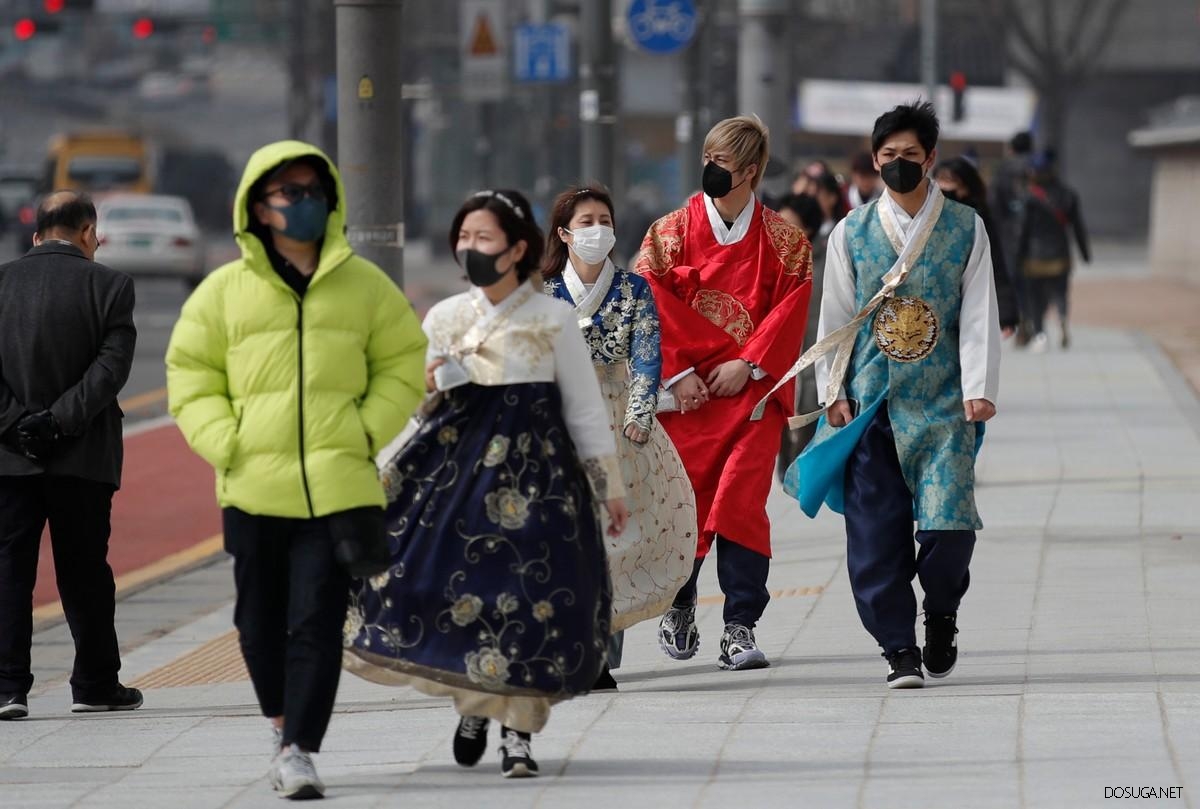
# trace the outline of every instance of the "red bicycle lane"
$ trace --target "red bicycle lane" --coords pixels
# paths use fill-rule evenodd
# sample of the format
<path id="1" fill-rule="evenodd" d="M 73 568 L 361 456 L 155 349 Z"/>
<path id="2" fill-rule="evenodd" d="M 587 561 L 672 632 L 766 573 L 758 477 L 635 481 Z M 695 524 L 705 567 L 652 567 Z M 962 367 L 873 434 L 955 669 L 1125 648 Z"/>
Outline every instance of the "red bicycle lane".
<path id="1" fill-rule="evenodd" d="M 138 578 L 138 572 L 155 571 L 155 578 L 169 574 L 172 559 L 180 560 L 179 567 L 211 554 L 216 545 L 214 539 L 221 531 L 220 511 L 216 503 L 214 474 L 210 467 L 190 450 L 176 426 L 169 423 L 126 436 L 122 486 L 114 497 L 108 559 L 120 586 L 122 579 Z M 53 606 L 58 600 L 50 542 L 46 532 L 41 543 L 37 581 L 34 592 L 34 606 L 42 616 L 55 614 Z"/>

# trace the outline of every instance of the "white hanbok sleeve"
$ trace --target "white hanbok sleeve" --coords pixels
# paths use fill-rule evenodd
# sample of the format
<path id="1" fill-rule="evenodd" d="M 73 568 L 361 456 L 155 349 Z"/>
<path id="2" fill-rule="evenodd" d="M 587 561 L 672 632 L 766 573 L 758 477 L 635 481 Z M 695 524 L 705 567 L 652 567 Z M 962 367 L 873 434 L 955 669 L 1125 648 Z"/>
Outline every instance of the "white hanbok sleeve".
<path id="1" fill-rule="evenodd" d="M 563 326 L 554 342 L 555 377 L 563 402 L 563 415 L 570 435 L 589 479 L 595 499 L 601 501 L 624 496 L 625 492 L 616 451 L 615 435 L 586 341 L 574 320 L 574 313 L 566 309 Z"/>
<path id="2" fill-rule="evenodd" d="M 818 341 L 851 321 L 857 313 L 856 304 L 856 283 L 852 264 L 847 250 L 845 232 L 845 218 L 833 228 L 828 239 L 817 337 Z M 829 402 L 824 401 L 832 362 L 834 358 L 833 353 L 819 357 L 814 366 L 818 400 L 826 406 Z M 841 401 L 847 398 L 844 389 L 839 389 L 836 399 Z"/>
<path id="3" fill-rule="evenodd" d="M 962 281 L 962 301 L 959 326 L 959 344 L 963 400 L 984 399 L 996 405 L 999 386 L 999 369 L 1001 353 L 1001 333 L 989 239 L 980 217 L 975 215 L 975 240 Z"/>

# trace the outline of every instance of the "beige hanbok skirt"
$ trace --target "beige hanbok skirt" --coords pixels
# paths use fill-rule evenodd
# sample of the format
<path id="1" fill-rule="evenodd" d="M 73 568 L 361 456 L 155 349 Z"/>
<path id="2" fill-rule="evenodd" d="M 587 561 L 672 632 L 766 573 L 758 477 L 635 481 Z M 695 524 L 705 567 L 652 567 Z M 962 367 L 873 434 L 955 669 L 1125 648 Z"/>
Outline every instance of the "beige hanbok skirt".
<path id="1" fill-rule="evenodd" d="M 612 584 L 612 631 L 617 632 L 642 621 L 659 617 L 668 609 L 678 590 L 691 575 L 697 547 L 697 520 L 694 493 L 677 451 L 665 431 L 655 422 L 648 442 L 640 447 L 623 435 L 629 391 L 627 365 L 596 365 L 602 393 L 611 417 L 631 519 L 628 528 L 618 537 L 607 535 L 608 519 L 604 518 L 604 535 Z"/>

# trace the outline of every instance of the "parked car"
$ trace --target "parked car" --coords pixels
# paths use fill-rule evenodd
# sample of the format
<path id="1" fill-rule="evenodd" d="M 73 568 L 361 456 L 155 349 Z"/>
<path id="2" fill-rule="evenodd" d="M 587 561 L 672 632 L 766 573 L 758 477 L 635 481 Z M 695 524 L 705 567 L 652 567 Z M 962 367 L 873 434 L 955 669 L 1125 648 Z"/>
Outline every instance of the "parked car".
<path id="1" fill-rule="evenodd" d="M 204 277 L 205 263 L 204 245 L 190 205 L 186 199 L 177 196 L 134 194 L 111 194 L 98 202 L 98 232 L 101 243 L 95 260 L 134 276 L 179 278 L 194 287 Z"/>

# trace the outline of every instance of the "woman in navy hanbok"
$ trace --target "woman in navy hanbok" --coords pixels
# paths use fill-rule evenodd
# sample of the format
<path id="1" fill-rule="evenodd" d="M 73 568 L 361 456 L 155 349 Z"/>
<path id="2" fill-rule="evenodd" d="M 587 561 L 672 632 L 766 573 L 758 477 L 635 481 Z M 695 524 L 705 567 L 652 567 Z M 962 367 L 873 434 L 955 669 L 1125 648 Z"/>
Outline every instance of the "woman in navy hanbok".
<path id="1" fill-rule="evenodd" d="M 346 668 L 376 682 L 411 685 L 427 694 L 452 697 L 461 717 L 454 741 L 455 760 L 468 767 L 477 763 L 485 750 L 489 719 L 502 722 L 501 770 L 506 777 L 535 775 L 538 769 L 530 753 L 530 734 L 542 730 L 553 704 L 590 690 L 603 666 L 610 635 L 611 596 L 599 511 L 605 505 L 613 533 L 620 533 L 628 519 L 612 433 L 588 352 L 571 308 L 540 293 L 529 279 L 542 253 L 541 235 L 525 198 L 515 191 L 486 191 L 469 198 L 455 218 L 448 240 L 475 288 L 435 305 L 424 321 L 430 360 L 426 386 L 432 393 L 422 425 L 381 471 L 389 498 L 387 514 L 394 563 L 388 572 L 359 583 L 352 591 L 346 634 Z"/>

